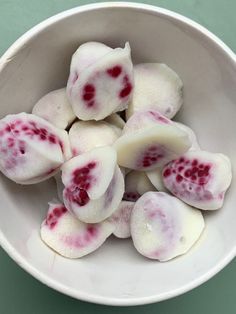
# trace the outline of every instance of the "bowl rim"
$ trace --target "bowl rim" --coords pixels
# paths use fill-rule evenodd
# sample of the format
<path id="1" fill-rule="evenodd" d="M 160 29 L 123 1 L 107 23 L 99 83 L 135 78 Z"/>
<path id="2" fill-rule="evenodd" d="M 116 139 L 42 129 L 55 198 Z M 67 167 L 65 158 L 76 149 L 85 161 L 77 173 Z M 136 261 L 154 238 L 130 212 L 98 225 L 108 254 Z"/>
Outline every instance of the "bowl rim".
<path id="1" fill-rule="evenodd" d="M 185 293 L 202 284 L 211 278 L 224 268 L 236 255 L 236 246 L 231 249 L 226 256 L 207 272 L 203 275 L 193 280 L 185 285 L 171 291 L 160 294 L 145 297 L 119 298 L 113 297 L 99 296 L 88 294 L 66 286 L 52 279 L 40 271 L 18 253 L 11 243 L 7 239 L 0 229 L 0 244 L 5 251 L 20 267 L 47 286 L 76 299 L 99 304 L 118 306 L 130 306 L 148 304 L 169 299 Z M 211 32 L 196 22 L 180 14 L 164 8 L 147 4 L 131 2 L 104 2 L 100 3 L 96 3 L 75 7 L 52 16 L 46 19 L 33 27 L 17 39 L 0 58 L 0 73 L 12 58 L 26 43 L 30 39 L 34 38 L 43 30 L 50 25 L 65 18 L 84 12 L 108 8 L 123 8 L 134 9 L 147 12 L 151 14 L 168 17 L 183 23 L 196 30 L 216 44 L 236 65 L 236 56 L 234 53 L 224 42 Z"/>

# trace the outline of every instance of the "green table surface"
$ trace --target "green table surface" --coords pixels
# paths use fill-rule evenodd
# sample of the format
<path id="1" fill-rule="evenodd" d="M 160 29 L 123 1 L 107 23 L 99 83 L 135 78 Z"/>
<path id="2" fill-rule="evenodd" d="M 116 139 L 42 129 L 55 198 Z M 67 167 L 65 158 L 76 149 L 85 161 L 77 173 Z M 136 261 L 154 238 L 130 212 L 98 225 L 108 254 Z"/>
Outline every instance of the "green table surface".
<path id="1" fill-rule="evenodd" d="M 236 313 L 236 261 L 231 262 L 226 268 L 206 283 L 188 293 L 173 299 L 154 304 L 136 307 L 112 307 L 104 306 L 82 302 L 63 295 L 47 287 L 39 282 L 24 271 L 8 257 L 4 251 L 0 249 L 0 314 L 34 314 L 41 313 L 46 314 L 59 313 L 84 313 L 88 314 L 96 312 L 102 313 L 106 313 L 139 314 L 143 313 L 147 314 L 156 313 L 164 314 L 168 313 L 183 314 L 197 314 L 202 313 L 227 314 Z M 22 34 L 36 24 L 44 19 L 64 10 L 92 2 L 84 0 L 0 0 L 0 55 Z M 193 19 L 206 27 L 222 39 L 232 50 L 236 51 L 236 21 L 235 17 L 236 5 L 236 0 L 149 0 L 144 2 L 169 9 L 175 11 Z"/>

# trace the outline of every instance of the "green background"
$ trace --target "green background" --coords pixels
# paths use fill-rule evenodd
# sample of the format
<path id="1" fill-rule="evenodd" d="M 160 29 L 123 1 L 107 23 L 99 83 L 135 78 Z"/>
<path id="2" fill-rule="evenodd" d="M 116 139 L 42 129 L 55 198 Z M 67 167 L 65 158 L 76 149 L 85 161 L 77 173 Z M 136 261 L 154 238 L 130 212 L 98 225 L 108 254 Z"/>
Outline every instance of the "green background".
<path id="1" fill-rule="evenodd" d="M 17 266 L 6 254 L 3 250 L 0 249 L 0 314 L 39 314 L 37 313 L 50 314 L 55 313 L 59 314 L 84 313 L 88 314 L 96 312 L 103 313 L 141 314 L 142 313 L 153 314 L 151 313 L 160 314 L 172 313 L 179 314 L 197 314 L 202 313 L 227 314 L 236 313 L 236 262 L 235 260 L 221 272 L 208 282 L 188 293 L 179 297 L 170 300 L 155 304 L 136 307 L 111 307 L 91 304 L 75 300 L 69 297 L 63 295 L 43 285 Z M 80 5 L 90 3 L 90 1 L 78 0 L 0 0 L 0 55 L 22 34 L 34 25 L 48 17 L 64 10 Z M 236 0 L 152 0 L 144 2 L 166 8 L 175 11 L 193 19 L 206 27 L 222 39 L 232 50 L 236 51 L 236 21 L 235 17 L 236 5 Z"/>

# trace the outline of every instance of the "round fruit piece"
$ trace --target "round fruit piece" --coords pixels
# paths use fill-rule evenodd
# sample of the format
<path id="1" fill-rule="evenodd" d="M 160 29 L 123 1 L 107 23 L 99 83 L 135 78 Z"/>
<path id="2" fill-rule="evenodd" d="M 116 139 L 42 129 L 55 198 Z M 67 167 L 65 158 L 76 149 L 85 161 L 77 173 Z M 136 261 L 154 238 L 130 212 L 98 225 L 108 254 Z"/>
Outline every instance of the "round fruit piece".
<path id="1" fill-rule="evenodd" d="M 101 48 L 105 51 L 103 56 L 101 52 L 97 58 L 93 48 L 95 44 L 87 43 L 87 49 L 87 66 L 81 66 L 82 62 L 80 59 L 80 49 L 72 56 L 71 71 L 67 86 L 67 94 L 72 106 L 74 112 L 80 120 L 101 120 L 114 113 L 126 109 L 131 98 L 133 90 L 133 67 L 130 54 L 130 47 L 127 42 L 124 49 L 120 48 L 112 49 L 108 52 L 108 50 Z"/>
<path id="2" fill-rule="evenodd" d="M 140 112 L 133 115 L 127 122 L 123 130 L 123 134 L 113 145 L 117 152 L 118 164 L 121 166 L 132 169 L 142 171 L 148 171 L 163 166 L 170 161 L 177 158 L 186 152 L 191 147 L 191 143 L 188 134 L 175 125 L 172 121 L 166 118 L 156 111 L 148 111 L 144 112 Z"/>
<path id="3" fill-rule="evenodd" d="M 165 116 L 169 118 L 173 118 L 180 108 L 183 102 L 183 98 L 182 94 L 183 84 L 181 80 L 177 74 L 165 64 L 157 63 L 142 63 L 134 66 L 134 83 L 135 87 L 133 95 L 132 100 L 126 112 L 126 118 L 128 119 L 136 112 L 144 110 L 157 110 Z"/>
<path id="4" fill-rule="evenodd" d="M 173 194 L 188 204 L 197 208 L 208 210 L 214 210 L 222 207 L 225 193 L 230 185 L 232 177 L 232 173 L 230 160 L 225 155 L 221 154 L 212 153 L 204 151 L 191 151 L 166 165 L 163 169 L 163 181 L 166 188 Z"/>
<path id="5" fill-rule="evenodd" d="M 8 115 L 0 121 L 0 170 L 10 179 L 21 184 L 31 184 L 41 182 L 54 175 L 65 161 L 71 157 L 71 154 L 68 135 L 66 131 L 57 128 L 45 120 L 32 114 L 22 113 L 12 115 Z"/>
<path id="6" fill-rule="evenodd" d="M 73 158 L 67 162 L 62 167 L 62 181 L 65 187 L 63 193 L 63 197 L 66 207 L 78 217 L 82 221 L 92 223 L 100 222 L 110 216 L 118 207 L 124 193 L 124 177 L 120 170 L 116 164 L 116 151 L 111 147 L 106 146 L 94 149 L 86 153 Z"/>
<path id="7" fill-rule="evenodd" d="M 88 254 L 89 254 L 99 248 L 112 233 L 114 229 L 113 224 L 107 221 L 95 224 L 87 224 L 80 221 L 69 212 L 63 204 L 59 203 L 49 203 L 49 208 L 46 219 L 42 223 L 40 232 L 42 240 L 51 248 L 62 256 L 69 258 L 79 258 Z"/>
<path id="8" fill-rule="evenodd" d="M 63 198 L 66 206 L 71 212 L 75 214 L 77 218 L 84 222 L 89 223 L 95 223 L 100 222 L 104 220 L 110 216 L 115 212 L 119 205 L 122 199 L 124 192 L 124 179 L 122 174 L 118 166 L 116 166 L 114 174 L 111 181 L 106 190 L 104 194 L 99 197 L 100 198 L 94 199 L 90 198 L 86 190 L 77 186 L 73 184 L 66 187 L 63 192 Z"/>
<path id="9" fill-rule="evenodd" d="M 113 177 L 116 165 L 116 151 L 111 147 L 107 146 L 103 147 L 96 148 L 88 152 L 81 155 L 75 157 L 66 162 L 62 167 L 62 181 L 65 186 L 66 187 L 71 184 L 76 186 L 76 188 L 85 189 L 91 199 L 96 199 L 103 195 L 107 189 Z"/>
<path id="10" fill-rule="evenodd" d="M 164 185 L 162 175 L 163 168 L 161 167 L 155 169 L 154 170 L 148 171 L 146 173 L 147 176 L 153 185 L 158 191 L 162 191 L 166 192 L 167 190 Z M 175 125 L 187 133 L 189 138 L 191 142 L 191 147 L 189 148 L 189 152 L 190 151 L 200 150 L 200 148 L 195 134 L 192 129 L 187 126 L 183 124 L 178 122 L 174 122 Z"/>
<path id="11" fill-rule="evenodd" d="M 177 256 L 184 254 L 189 251 L 189 250 L 199 238 L 204 228 L 204 220 L 200 211 L 192 208 L 175 197 L 163 192 L 147 192 L 136 202 L 131 215 L 131 234 L 133 241 L 135 247 L 139 253 L 149 258 L 161 261 L 167 261 Z"/>

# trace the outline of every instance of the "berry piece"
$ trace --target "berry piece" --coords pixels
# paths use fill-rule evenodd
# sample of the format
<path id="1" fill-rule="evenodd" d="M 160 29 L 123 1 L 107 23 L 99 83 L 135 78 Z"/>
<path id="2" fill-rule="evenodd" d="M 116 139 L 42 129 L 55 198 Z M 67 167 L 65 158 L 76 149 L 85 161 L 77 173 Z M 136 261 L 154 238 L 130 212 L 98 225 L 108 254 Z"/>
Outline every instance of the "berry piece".
<path id="1" fill-rule="evenodd" d="M 180 156 L 190 148 L 191 144 L 188 134 L 175 125 L 172 121 L 164 117 L 157 112 L 151 111 L 146 111 L 148 112 L 137 113 L 132 116 L 127 122 L 123 130 L 123 134 L 113 145 L 117 152 L 118 164 L 123 167 L 141 171 L 148 171 L 163 166 L 170 161 Z"/>
<path id="2" fill-rule="evenodd" d="M 71 154 L 68 135 L 66 131 L 57 128 L 45 120 L 32 114 L 22 113 L 12 115 L 8 115 L 0 121 L 0 170 L 9 178 L 17 183 L 24 184 L 31 184 L 41 182 L 54 175 L 65 161 L 71 157 Z"/>
<path id="3" fill-rule="evenodd" d="M 130 54 L 130 47 L 127 42 L 124 49 L 120 48 L 112 49 L 102 44 L 92 42 L 89 42 L 78 48 L 78 49 L 72 57 L 70 75 L 67 85 L 67 94 L 72 106 L 74 112 L 79 119 L 84 121 L 93 120 L 101 120 L 116 112 L 125 110 L 132 96 L 133 90 L 133 67 Z M 73 80 L 76 74 L 78 76 L 76 80 Z M 82 62 L 84 59 L 84 65 Z"/>
<path id="4" fill-rule="evenodd" d="M 199 238 L 204 228 L 204 220 L 200 211 L 191 208 L 191 207 L 175 197 L 163 192 L 147 192 L 136 202 L 131 215 L 131 234 L 133 241 L 135 247 L 139 253 L 149 258 L 161 261 L 167 261 L 179 255 L 185 254 Z"/>
<path id="5" fill-rule="evenodd" d="M 177 197 L 179 198 L 188 204 L 197 208 L 209 210 L 219 209 L 223 205 L 224 197 L 226 191 L 230 185 L 232 177 L 232 173 L 230 161 L 225 155 L 212 153 L 204 151 L 190 151 L 179 158 L 172 161 L 163 168 L 163 181 L 166 188 Z"/>
<path id="6" fill-rule="evenodd" d="M 173 118 L 180 108 L 182 104 L 183 100 L 182 92 L 183 84 L 181 80 L 177 74 L 171 69 L 167 65 L 158 63 L 142 63 L 134 66 L 134 83 L 135 87 L 133 95 L 132 100 L 126 112 L 127 119 L 131 117 L 135 112 L 146 110 L 154 110 L 158 111 L 168 118 Z"/>
<path id="7" fill-rule="evenodd" d="M 107 221 L 95 224 L 87 224 L 80 221 L 69 212 L 63 204 L 49 203 L 49 210 L 46 218 L 42 223 L 40 232 L 42 240 L 51 248 L 61 255 L 70 258 L 79 258 L 92 252 L 99 248 L 112 233 L 114 229 L 114 225 Z"/>

